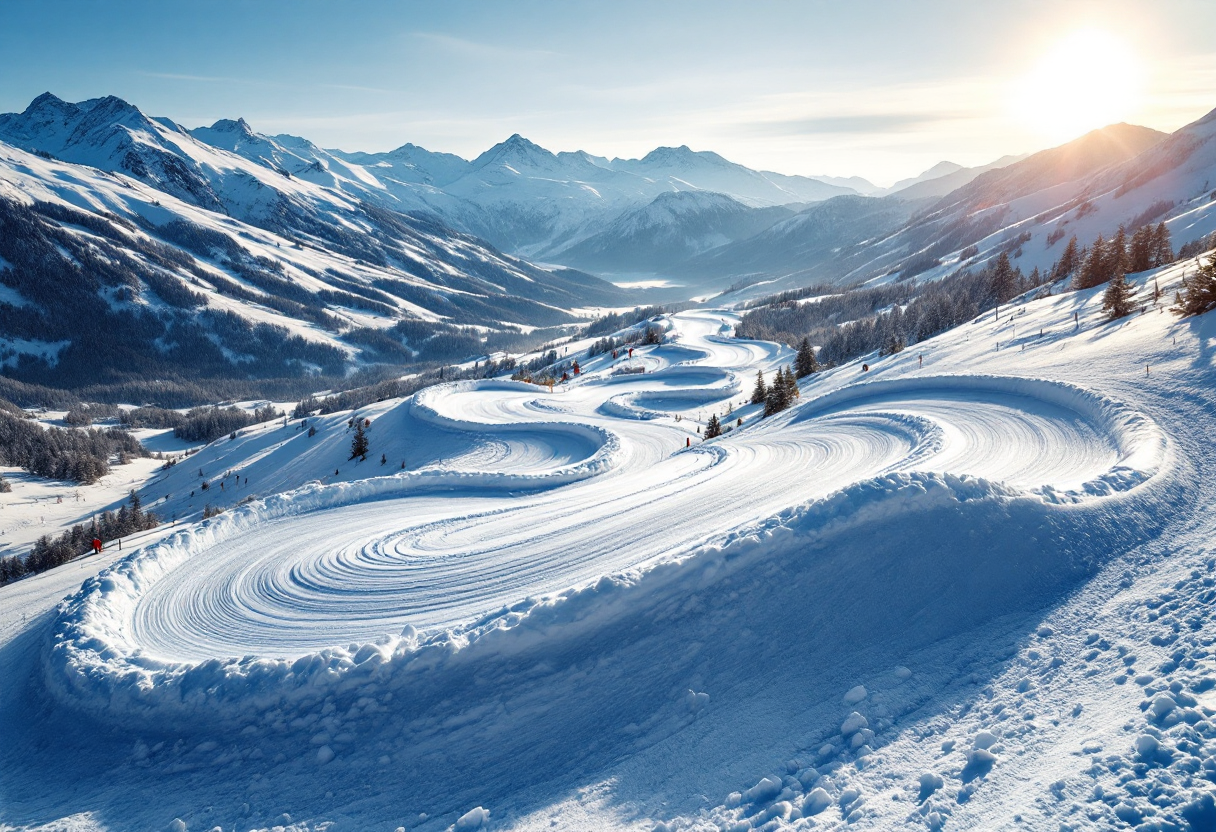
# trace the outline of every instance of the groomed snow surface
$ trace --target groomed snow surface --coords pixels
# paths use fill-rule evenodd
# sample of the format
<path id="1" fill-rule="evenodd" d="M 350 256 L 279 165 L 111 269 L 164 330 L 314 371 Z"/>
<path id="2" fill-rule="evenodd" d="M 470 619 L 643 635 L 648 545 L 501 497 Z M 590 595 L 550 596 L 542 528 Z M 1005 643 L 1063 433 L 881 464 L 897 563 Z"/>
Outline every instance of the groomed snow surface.
<path id="1" fill-rule="evenodd" d="M 0 828 L 433 830 L 859 828 L 1216 829 L 1216 673 L 1209 602 L 1216 600 L 1212 477 L 1214 321 L 1151 312 L 1111 324 L 1101 318 L 1099 293 L 1077 293 L 1018 303 L 894 356 L 855 363 L 806 379 L 793 409 L 762 421 L 747 400 L 755 375 L 792 361 L 788 348 L 730 338 L 733 314 L 715 309 L 674 315 L 664 344 L 617 361 L 601 355 L 563 390 L 502 381 L 456 383 L 316 422 L 318 435 L 272 425 L 206 448 L 153 487 L 180 492 L 199 469 L 248 472 L 263 496 L 178 532 L 107 567 L 55 607 L 81 572 L 58 570 L 0 589 Z M 346 462 L 350 417 L 373 419 L 367 462 Z M 744 426 L 704 443 L 696 428 L 730 405 Z M 1182 266 L 1152 274 L 1170 297 Z"/>

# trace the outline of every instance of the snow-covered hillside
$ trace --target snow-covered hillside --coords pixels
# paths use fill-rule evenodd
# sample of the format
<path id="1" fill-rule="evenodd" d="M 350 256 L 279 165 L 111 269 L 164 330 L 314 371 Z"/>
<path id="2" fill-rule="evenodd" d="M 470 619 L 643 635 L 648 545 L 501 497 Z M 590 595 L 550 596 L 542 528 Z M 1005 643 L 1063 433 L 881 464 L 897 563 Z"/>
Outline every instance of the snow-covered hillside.
<path id="1" fill-rule="evenodd" d="M 889 271 L 924 273 L 931 277 L 952 272 L 968 259 L 962 256 L 973 244 L 978 251 L 973 260 L 978 264 L 1006 250 L 1023 271 L 1048 270 L 1061 254 L 1069 237 L 1076 236 L 1080 245 L 1088 245 L 1100 234 L 1110 237 L 1121 224 L 1130 233 L 1143 224 L 1165 221 L 1175 246 L 1201 239 L 1216 229 L 1216 203 L 1210 196 L 1216 180 L 1216 111 L 1168 136 L 1138 126 L 1115 125 L 977 177 L 913 219 L 897 233 L 856 253 L 848 264 L 852 277 L 873 277 Z"/>
<path id="2" fill-rule="evenodd" d="M 595 272 L 648 272 L 667 269 L 682 263 L 692 256 L 731 242 L 752 237 L 794 213 L 785 207 L 752 208 L 722 194 L 697 191 L 676 191 L 662 194 L 646 206 L 622 214 L 600 231 L 563 252 L 562 261 Z"/>
<path id="3" fill-rule="evenodd" d="M 274 169 L 202 142 L 113 98 L 72 105 L 44 95 L 19 117 L 0 117 L 0 137 L 21 143 L 36 153 L 0 141 L 0 280 L 7 293 L 0 300 L 0 355 L 14 377 L 33 383 L 72 386 L 133 378 L 282 377 L 319 373 L 340 376 L 355 364 L 464 359 L 467 354 L 438 353 L 436 337 L 464 324 L 505 331 L 577 322 L 570 309 L 628 304 L 625 292 L 586 274 L 544 271 L 431 219 L 390 211 L 366 201 L 349 184 L 363 174 L 356 165 L 342 178 L 288 174 L 292 158 L 235 123 L 211 128 L 235 149 L 278 166 Z"/>
<path id="4" fill-rule="evenodd" d="M 701 253 L 673 267 L 672 272 L 680 278 L 699 286 L 720 289 L 750 278 L 772 289 L 835 282 L 844 271 L 839 262 L 856 252 L 869 250 L 907 222 L 917 210 L 932 204 L 932 200 L 906 201 L 897 195 L 883 198 L 852 196 L 837 197 L 811 206 L 757 234 Z"/>
<path id="5" fill-rule="evenodd" d="M 208 447 L 145 488 L 145 504 L 205 479 L 225 512 L 127 556 L 69 595 L 60 569 L 0 589 L 0 674 L 18 682 L 0 687 L 0 823 L 20 828 L 139 829 L 681 830 L 847 828 L 1207 829 L 1216 819 L 1216 667 L 1213 663 L 1212 450 L 1215 328 L 1210 316 L 1181 321 L 1155 308 L 1114 323 L 1103 318 L 1100 290 L 1016 302 L 891 357 L 869 356 L 803 380 L 795 407 L 764 420 L 747 401 L 754 378 L 792 360 L 788 347 L 732 339 L 733 313 L 720 309 L 672 316 L 664 344 L 584 359 L 582 374 L 553 390 L 515 381 L 462 382 L 313 422 L 317 433 L 271 425 Z M 371 419 L 369 459 L 349 461 L 349 419 Z M 1171 296 L 1188 263 L 1135 276 Z M 723 438 L 700 441 L 711 413 L 733 428 Z"/>
<path id="6" fill-rule="evenodd" d="M 1203 239 L 1216 228 L 1216 202 L 1211 195 L 1216 182 L 1216 159 L 1213 154 L 1216 112 L 1169 135 L 1127 124 L 1112 125 L 1055 148 L 972 175 L 977 169 L 966 169 L 912 185 L 886 197 L 837 197 L 812 206 L 753 237 L 728 244 L 692 258 L 673 270 L 678 276 L 724 283 L 749 276 L 772 290 L 819 283 L 847 285 L 876 280 L 940 278 L 965 266 L 978 267 L 1006 251 L 1024 273 L 1050 270 L 1073 234 L 1083 247 L 1102 234 L 1109 238 L 1123 224 L 1129 233 L 1144 224 L 1165 221 L 1175 247 Z M 967 182 L 941 197 L 937 184 Z M 837 221 L 854 216 L 864 217 L 865 226 Z"/>
<path id="7" fill-rule="evenodd" d="M 905 199 L 918 199 L 931 196 L 943 196 L 969 183 L 982 174 L 992 170 L 1002 168 L 1021 160 L 1026 156 L 1008 155 L 986 165 L 968 168 L 947 161 L 939 163 L 918 176 L 899 181 L 879 195 L 888 195 L 898 193 Z"/>

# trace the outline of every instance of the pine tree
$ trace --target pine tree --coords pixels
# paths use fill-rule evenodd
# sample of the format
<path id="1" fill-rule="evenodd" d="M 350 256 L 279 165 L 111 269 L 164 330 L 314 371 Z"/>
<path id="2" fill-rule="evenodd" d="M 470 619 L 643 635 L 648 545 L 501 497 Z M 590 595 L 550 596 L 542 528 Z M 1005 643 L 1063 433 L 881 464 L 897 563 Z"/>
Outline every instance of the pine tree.
<path id="1" fill-rule="evenodd" d="M 1074 288 L 1078 290 L 1090 289 L 1106 281 L 1104 262 L 1107 246 L 1103 236 L 1099 234 L 1074 279 Z"/>
<path id="2" fill-rule="evenodd" d="M 1126 230 L 1124 226 L 1120 225 L 1114 238 L 1110 241 L 1104 262 L 1105 269 L 1104 273 L 1107 280 L 1113 279 L 1117 274 L 1126 274 L 1129 270 Z"/>
<path id="3" fill-rule="evenodd" d="M 794 365 L 797 378 L 803 378 L 816 372 L 820 369 L 813 349 L 810 344 L 809 338 L 804 337 L 799 346 Z"/>
<path id="4" fill-rule="evenodd" d="M 1082 259 L 1076 236 L 1073 234 L 1060 258 L 1053 267 L 1051 277 L 1052 281 L 1070 277 L 1076 271 L 1080 264 Z"/>
<path id="5" fill-rule="evenodd" d="M 784 368 L 779 368 L 771 386 L 769 387 L 765 401 L 765 416 L 773 415 L 787 408 L 790 403 L 789 389 L 786 380 Z"/>
<path id="6" fill-rule="evenodd" d="M 758 371 L 756 384 L 751 399 L 751 404 L 760 404 L 766 402 L 768 392 L 765 383 L 762 371 Z"/>
<path id="7" fill-rule="evenodd" d="M 1011 263 L 1007 252 L 1002 252 L 993 268 L 990 280 L 990 291 L 998 305 L 1004 303 L 1018 294 L 1018 276 Z"/>
<path id="8" fill-rule="evenodd" d="M 1153 251 L 1152 256 L 1153 266 L 1161 266 L 1173 262 L 1174 257 L 1169 230 L 1163 221 L 1158 224 L 1153 234 L 1152 245 Z"/>
<path id="9" fill-rule="evenodd" d="M 131 531 L 140 531 L 144 529 L 145 515 L 142 509 L 142 502 L 138 494 L 133 489 L 129 493 L 130 512 L 129 515 L 129 523 L 131 527 Z"/>
<path id="10" fill-rule="evenodd" d="M 1108 313 L 1109 319 L 1113 320 L 1127 316 L 1134 311 L 1133 301 L 1136 289 L 1128 283 L 1122 271 L 1118 271 L 1110 280 L 1104 293 L 1103 310 Z"/>
<path id="11" fill-rule="evenodd" d="M 1183 288 L 1178 294 L 1173 311 L 1182 316 L 1202 314 L 1216 308 L 1216 252 L 1210 256 L 1207 264 L 1200 267 L 1196 274 L 1183 277 Z"/>
<path id="12" fill-rule="evenodd" d="M 357 457 L 361 460 L 365 460 L 369 449 L 369 443 L 363 425 L 362 420 L 356 424 L 354 435 L 352 439 L 350 460 Z"/>
<path id="13" fill-rule="evenodd" d="M 784 378 L 784 383 L 786 390 L 786 407 L 791 406 L 796 398 L 800 398 L 800 390 L 798 386 L 796 377 L 792 368 L 788 364 L 785 369 Z"/>
<path id="14" fill-rule="evenodd" d="M 718 437 L 722 435 L 720 420 L 716 414 L 712 414 L 707 424 L 704 435 L 706 440 Z"/>
<path id="15" fill-rule="evenodd" d="M 1154 266 L 1155 244 L 1155 230 L 1149 226 L 1142 226 L 1132 235 L 1128 256 L 1128 272 L 1135 273 L 1146 271 Z"/>

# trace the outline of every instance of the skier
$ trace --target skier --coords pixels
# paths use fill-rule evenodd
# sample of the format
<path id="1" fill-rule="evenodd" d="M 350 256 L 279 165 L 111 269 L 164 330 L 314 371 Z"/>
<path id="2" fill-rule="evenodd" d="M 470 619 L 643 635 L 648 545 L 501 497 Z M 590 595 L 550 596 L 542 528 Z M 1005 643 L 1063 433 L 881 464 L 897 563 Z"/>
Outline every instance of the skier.
<path id="1" fill-rule="evenodd" d="M 92 547 L 95 554 L 101 554 L 103 547 L 102 541 L 98 538 L 94 538 L 92 542 Z"/>
<path id="2" fill-rule="evenodd" d="M 575 360 L 572 367 L 574 375 L 577 376 L 581 374 L 581 369 L 579 364 L 577 360 Z"/>
<path id="3" fill-rule="evenodd" d="M 628 351 L 628 356 L 631 360 L 633 352 L 633 348 L 631 346 Z"/>

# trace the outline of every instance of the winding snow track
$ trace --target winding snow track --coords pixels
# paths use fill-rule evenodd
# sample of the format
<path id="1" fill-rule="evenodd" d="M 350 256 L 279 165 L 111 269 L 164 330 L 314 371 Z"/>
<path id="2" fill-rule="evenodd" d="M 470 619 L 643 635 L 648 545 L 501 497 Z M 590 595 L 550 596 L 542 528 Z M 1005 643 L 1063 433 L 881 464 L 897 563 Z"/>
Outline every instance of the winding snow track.
<path id="1" fill-rule="evenodd" d="M 314 487 L 232 513 L 132 558 L 89 584 L 62 611 L 54 670 L 93 678 L 137 669 L 156 685 L 155 673 L 244 656 L 287 660 L 348 643 L 356 665 L 362 645 L 401 632 L 456 630 L 498 610 L 663 560 L 685 557 L 797 505 L 820 500 L 853 484 L 900 472 L 930 472 L 993 481 L 998 494 L 1073 502 L 1131 488 L 1156 472 L 1165 455 L 1162 434 L 1146 418 L 1095 394 L 1061 384 L 992 377 L 934 377 L 849 386 L 718 440 L 683 450 L 690 425 L 656 415 L 732 399 L 756 372 L 790 359 L 784 347 L 722 339 L 722 316 L 695 312 L 675 318 L 676 348 L 660 347 L 643 357 L 657 372 L 611 377 L 608 357 L 594 360 L 581 380 L 558 394 L 511 382 L 465 383 L 427 390 L 410 403 L 414 419 L 479 438 L 462 456 L 424 471 L 387 478 L 362 488 Z"/>

